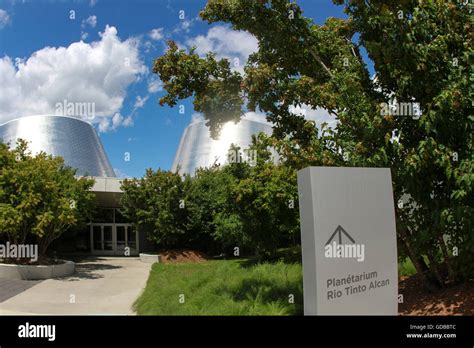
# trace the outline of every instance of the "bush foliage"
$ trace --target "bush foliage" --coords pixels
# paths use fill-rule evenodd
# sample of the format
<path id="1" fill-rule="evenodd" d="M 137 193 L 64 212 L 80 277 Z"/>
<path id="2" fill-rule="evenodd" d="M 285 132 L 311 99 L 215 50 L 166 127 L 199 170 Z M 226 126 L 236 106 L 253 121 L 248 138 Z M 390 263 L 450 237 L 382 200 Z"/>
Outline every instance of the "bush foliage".
<path id="1" fill-rule="evenodd" d="M 277 248 L 293 245 L 298 242 L 299 230 L 296 177 L 296 172 L 288 166 L 277 165 L 267 160 L 269 155 L 263 146 L 258 152 L 260 160 L 253 166 L 246 162 L 232 163 L 222 167 L 218 166 L 198 169 L 193 177 L 159 170 L 148 170 L 144 178 L 140 179 L 125 180 L 122 185 L 124 192 L 122 200 L 122 213 L 135 223 L 147 229 L 153 239 L 163 248 L 182 247 L 187 246 L 214 253 L 235 253 L 238 247 L 238 254 L 252 254 L 267 259 Z"/>
<path id="2" fill-rule="evenodd" d="M 39 259 L 44 260 L 49 246 L 67 230 L 85 223 L 92 210 L 95 195 L 90 191 L 94 181 L 86 177 L 75 178 L 75 170 L 64 165 L 64 160 L 60 157 L 53 157 L 42 152 L 34 156 L 29 152 L 27 142 L 19 140 L 15 149 L 10 149 L 6 144 L 0 143 L 0 236 L 6 239 L 13 244 L 34 243 L 38 245 Z"/>

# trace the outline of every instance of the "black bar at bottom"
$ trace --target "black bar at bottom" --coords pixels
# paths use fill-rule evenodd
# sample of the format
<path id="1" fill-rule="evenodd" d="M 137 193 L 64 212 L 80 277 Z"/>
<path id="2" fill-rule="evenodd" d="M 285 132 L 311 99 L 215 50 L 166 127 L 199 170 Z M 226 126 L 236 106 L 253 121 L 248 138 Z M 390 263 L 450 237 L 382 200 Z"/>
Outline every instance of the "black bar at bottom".
<path id="1" fill-rule="evenodd" d="M 460 345 L 472 347 L 474 342 L 474 317 L 415 317 L 377 316 L 323 316 L 289 317 L 162 317 L 144 316 L 140 317 L 124 316 L 0 316 L 0 348 L 7 348 L 11 346 L 71 344 L 106 345 L 129 344 L 135 346 L 150 344 L 184 344 L 188 345 L 205 344 L 242 344 L 246 343 L 267 344 L 382 344 L 445 345 L 449 346 Z M 21 325 L 25 328 L 34 325 L 55 325 L 55 340 L 50 342 L 47 338 L 18 337 Z"/>

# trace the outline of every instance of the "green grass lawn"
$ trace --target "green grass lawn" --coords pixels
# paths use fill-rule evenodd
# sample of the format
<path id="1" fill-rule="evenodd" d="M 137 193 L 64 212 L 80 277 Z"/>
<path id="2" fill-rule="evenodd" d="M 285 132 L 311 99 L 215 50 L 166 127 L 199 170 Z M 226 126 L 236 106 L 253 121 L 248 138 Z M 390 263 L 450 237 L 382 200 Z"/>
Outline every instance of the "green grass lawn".
<path id="1" fill-rule="evenodd" d="M 150 273 L 146 288 L 133 306 L 138 315 L 303 315 L 303 288 L 301 263 L 295 262 L 285 254 L 285 262 L 281 261 L 270 263 L 256 264 L 249 260 L 230 260 L 208 261 L 200 263 L 164 264 L 154 264 Z M 399 275 L 411 275 L 415 273 L 414 265 L 407 259 L 399 264 Z M 294 303 L 289 303 L 290 295 L 294 295 Z M 180 295 L 184 295 L 184 303 L 180 302 Z"/>
<path id="2" fill-rule="evenodd" d="M 197 263 L 169 264 L 154 264 L 150 273 L 146 288 L 143 293 L 135 303 L 134 308 L 139 315 L 303 315 L 302 271 L 301 264 L 280 262 L 272 263 L 254 264 L 247 260 L 220 260 Z M 289 303 L 290 295 L 294 295 L 294 303 Z M 180 295 L 184 295 L 184 303 L 180 303 Z"/>

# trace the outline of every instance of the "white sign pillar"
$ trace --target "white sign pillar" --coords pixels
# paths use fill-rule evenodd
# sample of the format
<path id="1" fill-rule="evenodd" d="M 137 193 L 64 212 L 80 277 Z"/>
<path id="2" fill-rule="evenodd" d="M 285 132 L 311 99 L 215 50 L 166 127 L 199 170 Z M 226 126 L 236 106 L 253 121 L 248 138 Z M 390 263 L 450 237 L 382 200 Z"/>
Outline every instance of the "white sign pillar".
<path id="1" fill-rule="evenodd" d="M 398 315 L 398 267 L 394 204 L 390 169 L 382 168 L 311 167 L 298 171 L 298 181 L 303 269 L 304 297 L 304 315 Z"/>

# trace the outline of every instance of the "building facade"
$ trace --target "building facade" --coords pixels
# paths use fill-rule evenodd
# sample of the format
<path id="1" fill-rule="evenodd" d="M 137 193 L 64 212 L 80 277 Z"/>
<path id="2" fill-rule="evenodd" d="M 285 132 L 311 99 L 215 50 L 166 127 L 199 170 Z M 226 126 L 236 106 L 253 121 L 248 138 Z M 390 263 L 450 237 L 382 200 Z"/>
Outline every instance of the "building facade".
<path id="1" fill-rule="evenodd" d="M 141 252 L 156 250 L 156 244 L 148 240 L 146 231 L 136 229 L 120 212 L 120 199 L 123 193 L 121 189 L 121 179 L 116 176 L 98 135 L 93 126 L 77 117 L 50 115 L 38 115 L 19 118 L 0 125 L 0 141 L 14 147 L 18 139 L 26 139 L 30 151 L 34 154 L 42 151 L 54 156 L 61 156 L 67 165 L 76 169 L 76 175 L 92 177 L 95 181 L 92 191 L 96 198 L 96 210 L 93 218 L 83 231 L 75 234 L 65 233 L 58 241 L 58 251 L 88 253 L 100 255 L 136 255 Z M 271 135 L 272 129 L 268 123 L 242 119 L 238 123 L 228 122 L 223 126 L 218 139 L 212 139 L 208 128 L 203 121 L 191 123 L 184 132 L 171 169 L 180 173 L 193 175 L 198 167 L 208 167 L 214 164 L 224 165 L 228 162 L 230 145 L 238 145 L 243 152 L 251 145 L 252 135 L 262 132 Z M 253 160 L 251 155 L 243 160 Z"/>
<path id="2" fill-rule="evenodd" d="M 152 250 L 155 246 L 147 240 L 145 231 L 139 231 L 124 217 L 120 213 L 121 179 L 117 178 L 103 147 L 99 137 L 92 125 L 78 118 L 52 115 L 40 115 L 19 118 L 0 125 L 0 140 L 4 143 L 9 143 L 10 147 L 15 146 L 17 139 L 23 139 L 28 141 L 29 150 L 34 154 L 43 151 L 54 156 L 60 156 L 64 158 L 65 164 L 76 169 L 76 175 L 92 177 L 95 181 L 92 190 L 96 197 L 96 210 L 93 218 L 84 230 L 72 235 L 64 234 L 57 243 L 60 251 L 88 253 L 100 255 L 136 255 L 142 251 Z"/>

